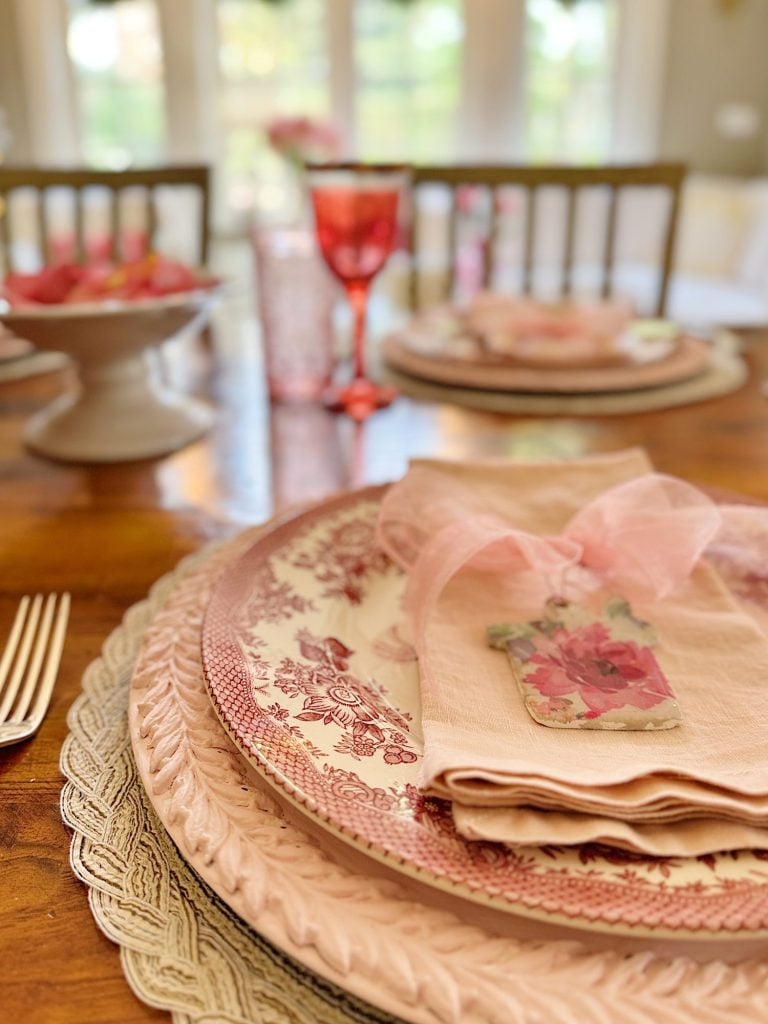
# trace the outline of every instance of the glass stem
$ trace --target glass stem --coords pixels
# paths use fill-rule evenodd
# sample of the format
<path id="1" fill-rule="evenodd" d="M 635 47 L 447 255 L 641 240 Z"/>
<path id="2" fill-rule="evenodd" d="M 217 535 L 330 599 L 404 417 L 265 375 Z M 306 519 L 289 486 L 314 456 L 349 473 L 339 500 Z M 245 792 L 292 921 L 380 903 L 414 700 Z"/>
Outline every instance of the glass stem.
<path id="1" fill-rule="evenodd" d="M 354 345 L 354 380 L 360 380 L 365 379 L 365 333 L 369 286 L 367 282 L 354 282 L 347 285 L 347 294 L 353 311 L 354 323 L 353 331 Z"/>

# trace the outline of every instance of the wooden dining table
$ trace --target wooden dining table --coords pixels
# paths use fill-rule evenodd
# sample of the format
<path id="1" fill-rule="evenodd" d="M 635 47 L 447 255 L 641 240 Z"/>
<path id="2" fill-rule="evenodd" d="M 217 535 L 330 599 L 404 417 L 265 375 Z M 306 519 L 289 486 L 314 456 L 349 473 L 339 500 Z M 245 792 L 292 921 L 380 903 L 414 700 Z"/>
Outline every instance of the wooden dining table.
<path id="1" fill-rule="evenodd" d="M 634 446 L 644 446 L 658 470 L 677 475 L 699 485 L 768 502 L 768 401 L 761 390 L 768 377 L 768 329 L 741 333 L 751 377 L 744 388 L 723 397 L 665 411 L 626 415 L 533 418 L 474 411 L 448 404 L 426 404 L 403 398 L 359 427 L 312 404 L 269 406 L 259 353 L 250 333 L 213 335 L 206 343 L 188 344 L 174 370 L 177 385 L 207 396 L 218 409 L 217 425 L 206 438 L 168 457 L 117 465 L 76 465 L 47 461 L 24 448 L 24 421 L 60 391 L 70 370 L 0 384 L 0 638 L 7 634 L 22 594 L 70 591 L 72 610 L 60 672 L 50 709 L 36 737 L 0 751 L 0 1019 L 27 1024 L 137 1024 L 170 1019 L 166 1012 L 146 1006 L 133 995 L 121 971 L 118 949 L 98 929 L 89 912 L 87 892 L 68 866 L 70 836 L 61 819 L 59 753 L 67 732 L 67 711 L 79 692 L 84 671 L 127 610 L 187 554 L 284 509 L 342 489 L 398 478 L 412 457 L 425 455 L 448 459 L 495 457 L 523 460 L 565 459 Z"/>

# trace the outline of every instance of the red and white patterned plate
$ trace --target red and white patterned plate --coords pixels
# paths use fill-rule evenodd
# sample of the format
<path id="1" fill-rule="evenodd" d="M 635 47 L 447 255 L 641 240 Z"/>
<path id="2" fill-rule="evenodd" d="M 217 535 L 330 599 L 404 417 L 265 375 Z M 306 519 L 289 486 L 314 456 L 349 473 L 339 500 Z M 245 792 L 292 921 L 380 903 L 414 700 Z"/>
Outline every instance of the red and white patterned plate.
<path id="1" fill-rule="evenodd" d="M 447 803 L 422 796 L 416 787 L 421 749 L 418 670 L 406 633 L 401 606 L 404 577 L 375 544 L 374 533 L 382 488 L 371 488 L 331 500 L 264 534 L 220 579 L 206 613 L 202 642 L 204 673 L 212 702 L 224 726 L 250 762 L 290 801 L 339 837 L 391 867 L 460 896 L 518 914 L 605 931 L 700 938 L 742 938 L 768 935 L 768 851 L 746 851 L 688 859 L 648 858 L 598 846 L 510 849 L 498 844 L 466 841 L 455 832 Z"/>

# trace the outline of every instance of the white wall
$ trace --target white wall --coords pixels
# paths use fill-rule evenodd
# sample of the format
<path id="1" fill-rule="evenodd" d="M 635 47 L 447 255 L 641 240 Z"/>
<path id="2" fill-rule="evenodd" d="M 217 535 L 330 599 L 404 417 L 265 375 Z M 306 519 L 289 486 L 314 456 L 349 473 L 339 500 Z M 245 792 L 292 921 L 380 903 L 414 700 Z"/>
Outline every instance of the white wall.
<path id="1" fill-rule="evenodd" d="M 768 171 L 768 0 L 671 0 L 664 95 L 660 129 L 660 156 L 685 159 L 694 170 L 716 173 L 752 175 Z M 727 137 L 717 126 L 718 111 L 727 105 L 746 106 L 757 112 L 759 123 L 750 137 Z"/>

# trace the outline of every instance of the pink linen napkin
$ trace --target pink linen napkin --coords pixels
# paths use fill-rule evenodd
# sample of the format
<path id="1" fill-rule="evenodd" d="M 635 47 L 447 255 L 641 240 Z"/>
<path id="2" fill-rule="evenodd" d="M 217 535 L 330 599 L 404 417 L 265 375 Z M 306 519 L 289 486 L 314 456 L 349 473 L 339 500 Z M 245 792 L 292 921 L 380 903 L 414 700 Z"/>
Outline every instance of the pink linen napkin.
<path id="1" fill-rule="evenodd" d="M 631 323 L 633 312 L 631 304 L 622 300 L 600 301 L 572 301 L 555 304 L 488 292 L 483 292 L 473 297 L 463 316 L 464 327 L 483 340 L 483 344 L 492 354 L 523 358 L 529 358 L 544 362 L 595 361 L 616 360 L 620 355 L 619 338 Z"/>
<path id="2" fill-rule="evenodd" d="M 526 806 L 502 808 L 477 808 L 453 803 L 453 818 L 458 832 L 467 839 L 499 842 L 512 846 L 580 845 L 587 843 L 598 843 L 643 855 L 658 857 L 693 857 L 711 853 L 753 848 L 765 848 L 768 843 L 768 829 L 711 817 L 690 819 L 675 824 L 645 825 L 605 817 L 555 811 L 545 811 Z"/>
<path id="3" fill-rule="evenodd" d="M 619 579 L 631 584 L 633 613 L 654 623 L 661 639 L 655 654 L 683 709 L 683 725 L 665 732 L 604 732 L 550 729 L 535 723 L 525 711 L 504 656 L 484 645 L 485 628 L 493 622 L 534 618 L 557 587 L 585 570 L 561 533 L 588 504 L 614 486 L 648 474 L 651 468 L 643 453 L 634 451 L 555 465 L 460 465 L 420 462 L 384 498 L 379 539 L 395 560 L 411 572 L 408 597 L 420 665 L 425 753 L 421 781 L 425 790 L 469 806 L 472 812 L 455 808 L 456 823 L 478 834 L 478 807 L 512 808 L 506 831 L 499 832 L 500 813 L 487 823 L 486 834 L 521 842 L 521 807 L 539 809 L 536 828 L 546 820 L 553 844 L 569 833 L 604 838 L 607 818 L 645 828 L 689 820 L 685 829 L 675 828 L 679 853 L 704 845 L 707 826 L 691 825 L 690 820 L 713 817 L 752 828 L 767 824 L 768 770 L 764 753 L 768 715 L 768 640 L 756 622 L 743 612 L 719 577 L 697 557 L 719 528 L 702 504 L 706 528 L 693 546 L 681 534 L 663 558 L 653 559 L 653 543 L 645 552 L 651 572 L 612 575 L 611 566 L 600 565 L 611 523 L 598 524 L 596 537 L 581 536 L 581 556 L 609 593 Z M 500 520 L 512 537 L 473 552 L 462 526 L 478 516 Z M 626 536 L 637 542 L 643 515 L 635 518 Z M 544 816 L 545 809 L 580 816 L 565 829 L 561 813 Z M 671 575 L 678 581 L 664 586 L 663 575 L 676 559 L 681 562 Z M 633 838 L 614 828 L 616 842 L 631 846 Z M 435 541 L 441 531 L 452 540 L 448 548 Z M 434 562 L 435 543 L 446 564 Z M 656 831 L 656 846 L 669 846 Z M 651 577 L 663 580 L 654 590 Z M 627 550 L 616 551 L 619 563 Z"/>

